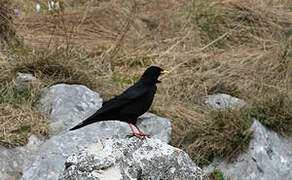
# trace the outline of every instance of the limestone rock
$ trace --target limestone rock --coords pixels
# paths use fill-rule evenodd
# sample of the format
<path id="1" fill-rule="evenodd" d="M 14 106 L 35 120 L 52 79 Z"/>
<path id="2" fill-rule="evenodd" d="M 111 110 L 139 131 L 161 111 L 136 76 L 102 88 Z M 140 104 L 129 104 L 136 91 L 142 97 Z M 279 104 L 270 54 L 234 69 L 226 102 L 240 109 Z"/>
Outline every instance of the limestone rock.
<path id="1" fill-rule="evenodd" d="M 3 147 L 0 146 L 0 179 L 2 180 L 19 179 L 19 176 L 20 178 L 22 174 L 22 170 L 23 158 L 22 160 L 23 155 L 21 152 L 15 149 L 10 149 Z"/>
<path id="2" fill-rule="evenodd" d="M 210 95 L 206 96 L 203 98 L 205 103 L 215 109 L 233 108 L 237 106 L 244 106 L 245 104 L 246 103 L 242 100 L 231 96 L 226 94 L 216 94 L 214 95 Z"/>
<path id="3" fill-rule="evenodd" d="M 102 104 L 102 100 L 97 92 L 92 91 L 86 87 L 81 85 L 74 85 L 58 84 L 44 91 L 40 100 L 40 104 L 39 109 L 48 115 L 52 121 L 51 125 L 53 134 L 57 134 L 61 132 L 66 132 L 70 128 L 84 120 L 96 111 Z M 84 127 L 72 132 L 79 132 L 84 134 L 79 136 L 87 139 L 93 136 L 105 138 L 116 136 L 125 136 L 130 134 L 131 132 L 128 124 L 118 121 L 103 121 Z M 172 130 L 170 121 L 168 119 L 162 118 L 150 113 L 146 113 L 140 117 L 137 123 L 142 130 L 149 134 L 154 138 L 158 138 L 166 142 L 169 142 Z"/>
<path id="4" fill-rule="evenodd" d="M 77 152 L 81 149 L 95 142 L 97 142 L 101 139 L 109 138 L 115 136 L 124 137 L 131 133 L 130 129 L 127 123 L 116 121 L 110 121 L 106 122 L 102 122 L 96 123 L 91 126 L 85 127 L 75 131 L 68 131 L 61 134 L 55 135 L 42 144 L 34 154 L 29 158 L 25 162 L 24 168 L 23 179 L 37 180 L 40 179 L 56 179 L 61 172 L 64 168 L 64 163 L 67 156 Z M 146 114 L 144 118 L 155 118 L 160 118 L 152 114 Z M 169 138 L 164 139 L 160 138 L 166 142 Z M 161 135 L 157 131 L 158 138 Z M 149 125 L 150 131 L 151 133 L 151 126 L 153 125 Z M 148 133 L 148 132 L 145 128 L 145 132 Z M 144 125 L 140 127 L 143 129 Z M 164 133 L 162 130 L 160 133 Z M 155 134 L 154 136 L 151 138 L 155 138 Z"/>
<path id="5" fill-rule="evenodd" d="M 32 74 L 24 73 L 22 73 L 18 72 L 17 75 L 16 79 L 14 81 L 14 85 L 17 89 L 28 88 L 29 86 L 34 84 L 35 85 L 40 84 L 40 81 L 35 78 Z"/>
<path id="6" fill-rule="evenodd" d="M 34 151 L 27 151 L 28 157 L 25 161 L 22 179 L 36 180 L 41 179 L 57 179 L 57 178 L 64 168 L 64 163 L 66 159 L 66 156 L 79 152 L 79 150 L 102 139 L 116 137 L 114 136 L 123 137 L 132 133 L 128 124 L 120 121 L 104 121 L 93 124 L 74 131 L 69 131 L 67 130 L 80 122 L 85 118 L 89 116 L 97 110 L 102 105 L 102 100 L 97 93 L 92 91 L 85 86 L 77 85 L 72 85 L 60 84 L 51 87 L 44 92 L 41 98 L 40 109 L 47 114 L 52 120 L 52 126 L 55 130 L 51 137 L 42 144 Z M 168 119 L 162 118 L 150 113 L 147 113 L 140 117 L 138 123 L 139 127 L 146 133 L 150 134 L 152 138 L 157 138 L 167 143 L 170 139 L 171 131 L 171 124 Z"/>
<path id="7" fill-rule="evenodd" d="M 102 104 L 102 100 L 97 92 L 92 91 L 85 86 L 81 85 L 76 85 L 58 84 L 44 90 L 40 99 L 39 111 L 43 112 L 49 116 L 52 121 L 51 124 L 52 134 L 57 134 L 63 131 L 67 131 L 71 127 L 72 127 L 80 121 L 85 118 L 91 114 L 93 114 L 96 109 L 100 108 Z"/>
<path id="8" fill-rule="evenodd" d="M 223 172 L 225 179 L 240 180 L 285 180 L 292 179 L 292 140 L 283 137 L 271 130 L 265 127 L 259 122 L 255 120 L 251 128 L 254 132 L 254 137 L 251 141 L 247 152 L 240 155 L 234 162 L 230 163 L 224 160 L 218 160 L 205 168 L 206 172 L 212 172 L 214 168 L 216 168 Z"/>
<path id="9" fill-rule="evenodd" d="M 48 115 L 52 120 L 51 125 L 53 132 L 49 138 L 45 140 L 41 140 L 33 135 L 30 137 L 29 142 L 26 146 L 13 149 L 9 149 L 0 147 L 0 179 L 6 180 L 7 179 L 38 180 L 53 180 L 57 179 L 64 169 L 64 164 L 67 157 L 73 153 L 77 153 L 82 149 L 105 138 L 111 138 L 116 136 L 121 137 L 131 134 L 131 132 L 128 124 L 123 122 L 117 121 L 98 122 L 75 131 L 69 131 L 67 130 L 77 124 L 101 107 L 102 101 L 98 93 L 92 91 L 86 87 L 81 85 L 72 85 L 60 84 L 51 87 L 43 92 L 39 106 L 40 110 Z M 167 143 L 170 139 L 171 131 L 171 124 L 168 119 L 162 118 L 150 113 L 145 113 L 138 121 L 139 127 L 146 133 L 150 134 L 153 139 L 157 138 Z"/>
<path id="10" fill-rule="evenodd" d="M 292 179 L 292 150 L 292 139 L 288 139 L 281 136 L 275 132 L 269 129 L 262 125 L 259 121 L 255 120 L 253 124 L 250 129 L 254 131 L 253 138 L 250 142 L 248 150 L 244 153 L 240 155 L 231 163 L 224 159 L 215 158 L 215 160 L 208 166 L 203 169 L 207 172 L 212 172 L 215 168 L 220 170 L 223 174 L 225 179 L 240 180 L 281 180 Z M 232 108 L 237 106 L 241 106 L 246 105 L 244 101 L 230 96 L 225 94 L 216 94 L 218 95 L 206 96 L 205 103 L 216 109 Z"/>
<path id="11" fill-rule="evenodd" d="M 78 153 L 68 157 L 65 165 L 66 167 L 63 174 L 60 176 L 59 180 L 70 180 L 77 179 L 81 180 L 89 179 L 93 180 L 95 179 L 99 180 L 120 179 L 126 180 L 127 179 L 137 179 L 146 180 L 150 179 L 155 180 L 163 179 L 172 180 L 176 179 L 193 180 L 200 180 L 204 179 L 202 170 L 194 164 L 186 153 L 179 149 L 173 147 L 162 142 L 158 139 L 148 139 L 150 138 L 140 139 L 135 137 L 131 138 L 121 139 L 117 138 L 104 140 L 93 143 Z"/>

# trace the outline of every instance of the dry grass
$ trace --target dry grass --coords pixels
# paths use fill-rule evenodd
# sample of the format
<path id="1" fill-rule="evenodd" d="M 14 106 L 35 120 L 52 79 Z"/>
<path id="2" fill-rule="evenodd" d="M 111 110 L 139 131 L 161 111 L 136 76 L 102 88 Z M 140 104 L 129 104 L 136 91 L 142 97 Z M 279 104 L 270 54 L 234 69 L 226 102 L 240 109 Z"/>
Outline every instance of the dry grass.
<path id="1" fill-rule="evenodd" d="M 73 51 L 68 52 L 64 49 L 52 50 L 41 50 L 36 53 L 29 49 L 18 48 L 14 54 L 22 54 L 22 56 L 17 58 L 17 61 L 11 64 L 12 67 L 10 68 L 14 73 L 18 72 L 29 73 L 42 80 L 46 86 L 50 86 L 50 85 L 63 82 L 70 83 L 81 84 L 85 84 L 91 88 L 96 86 L 91 77 L 88 69 L 90 66 L 86 63 L 86 59 L 88 55 L 77 53 Z M 91 73 L 98 73 L 98 71 L 96 70 Z M 22 52 L 25 51 L 25 53 L 29 52 L 27 55 Z"/>
<path id="2" fill-rule="evenodd" d="M 1 45 L 3 44 L 16 45 L 20 43 L 18 38 L 17 37 L 15 31 L 13 23 L 12 25 L 14 14 L 14 12 L 12 8 L 11 7 L 11 2 L 7 0 L 1 0 L 0 3 L 0 41 Z"/>
<path id="3" fill-rule="evenodd" d="M 240 153 L 247 149 L 249 141 L 251 138 L 253 133 L 249 129 L 252 123 L 252 120 L 250 116 L 247 108 L 243 108 L 239 109 L 231 110 L 214 111 L 210 111 L 206 119 L 198 124 L 192 128 L 192 130 L 186 133 L 182 142 L 182 147 L 187 150 L 197 165 L 205 165 L 211 162 L 214 157 L 227 157 L 230 161 Z"/>
<path id="4" fill-rule="evenodd" d="M 33 110 L 29 106 L 27 107 L 23 105 L 20 107 L 5 103 L 0 103 L 0 110 L 1 114 L 0 119 L 0 145 L 3 145 L 7 147 L 14 147 L 21 146 L 25 145 L 28 141 L 28 139 L 31 134 L 32 133 L 40 137 L 45 137 L 48 133 L 48 122 L 47 118 L 38 112 Z"/>
<path id="5" fill-rule="evenodd" d="M 263 97 L 254 100 L 253 104 L 252 102 L 252 107 L 250 111 L 251 116 L 252 116 L 268 127 L 272 129 L 280 134 L 284 136 L 291 136 L 292 134 L 292 109 L 291 111 L 292 104 L 292 100 L 290 96 L 286 93 L 284 92 L 277 92 L 277 91 L 272 94 L 264 94 Z"/>
<path id="6" fill-rule="evenodd" d="M 291 1 L 270 0 L 266 1 L 242 0 L 171 0 L 136 0 L 127 1 L 119 0 L 93 1 L 81 0 L 77 1 L 69 0 L 64 2 L 64 9 L 52 12 L 43 11 L 37 15 L 33 8 L 37 2 L 45 8 L 46 2 L 17 0 L 11 5 L 20 9 L 21 14 L 15 22 L 17 26 L 17 33 L 22 36 L 25 48 L 11 49 L 9 55 L 16 59 L 16 63 L 5 65 L 6 82 L 13 78 L 16 71 L 29 72 L 41 79 L 44 87 L 60 82 L 82 83 L 101 93 L 105 100 L 119 93 L 135 81 L 149 65 L 158 65 L 172 71 L 169 76 L 163 77 L 151 111 L 171 119 L 173 127 L 172 144 L 183 148 L 189 152 L 196 152 L 194 142 L 205 141 L 206 145 L 203 149 L 212 146 L 212 153 L 203 157 L 208 157 L 225 154 L 230 155 L 230 147 L 234 148 L 232 140 L 224 143 L 224 137 L 230 136 L 228 129 L 241 126 L 233 131 L 235 135 L 237 130 L 242 136 L 234 142 L 244 142 L 251 136 L 245 131 L 248 126 L 242 122 L 246 115 L 228 112 L 226 115 L 220 113 L 216 116 L 200 102 L 200 96 L 218 93 L 227 93 L 250 102 L 265 94 L 273 93 L 275 89 L 282 92 L 290 92 L 292 83 L 291 65 L 291 43 L 292 5 Z M 201 141 L 195 138 L 186 141 L 192 131 L 197 128 L 204 130 Z M 208 126 L 211 124 L 216 126 L 220 120 L 225 122 L 225 130 L 213 132 Z M 223 137 L 222 141 L 216 141 L 216 136 Z M 198 158 L 193 154 L 192 158 Z"/>

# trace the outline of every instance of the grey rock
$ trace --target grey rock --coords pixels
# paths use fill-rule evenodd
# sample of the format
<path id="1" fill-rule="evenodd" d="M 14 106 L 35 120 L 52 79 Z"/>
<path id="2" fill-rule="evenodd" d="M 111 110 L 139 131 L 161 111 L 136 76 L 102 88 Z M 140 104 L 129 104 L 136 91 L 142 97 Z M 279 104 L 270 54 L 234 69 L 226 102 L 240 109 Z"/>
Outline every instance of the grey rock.
<path id="1" fill-rule="evenodd" d="M 55 135 L 62 132 L 64 133 L 70 128 L 79 123 L 94 113 L 102 104 L 102 100 L 97 92 L 92 91 L 86 87 L 81 85 L 73 85 L 59 84 L 54 86 L 53 86 L 43 92 L 40 101 L 39 109 L 50 117 L 51 121 L 52 134 Z M 84 133 L 83 139 L 87 135 L 87 139 L 93 136 L 97 136 L 101 138 L 117 136 L 117 135 L 124 136 L 131 133 L 130 129 L 127 123 L 116 121 L 102 121 L 104 122 L 95 123 L 75 131 Z M 158 138 L 166 142 L 169 142 L 172 130 L 170 121 L 168 119 L 162 118 L 150 113 L 146 113 L 140 117 L 137 124 L 142 130 L 149 134 L 154 138 Z"/>
<path id="2" fill-rule="evenodd" d="M 102 101 L 98 93 L 92 91 L 85 86 L 77 85 L 73 85 L 59 84 L 45 90 L 42 95 L 39 106 L 40 110 L 48 115 L 52 120 L 51 125 L 53 132 L 50 138 L 45 140 L 37 138 L 35 135 L 30 136 L 29 143 L 23 147 L 13 149 L 9 149 L 0 147 L 0 179 L 7 180 L 13 179 L 32 180 L 53 180 L 57 179 L 64 168 L 64 164 L 67 157 L 73 153 L 76 153 L 93 143 L 99 142 L 101 139 L 110 138 L 117 136 L 122 137 L 131 134 L 131 132 L 128 124 L 120 121 L 106 121 L 98 122 L 75 131 L 67 131 L 72 127 L 93 113 L 101 107 Z M 152 138 L 158 138 L 165 142 L 169 142 L 171 133 L 171 124 L 168 119 L 162 118 L 150 113 L 146 113 L 139 118 L 138 123 L 139 127 L 146 133 L 150 134 Z"/>
<path id="3" fill-rule="evenodd" d="M 39 110 L 44 113 L 47 114 L 52 121 L 50 124 L 52 130 L 52 134 L 57 134 L 63 131 L 67 131 L 71 127 L 76 124 L 81 120 L 93 113 L 96 109 L 100 108 L 102 104 L 102 100 L 97 92 L 92 91 L 85 86 L 81 85 L 77 85 L 57 84 L 43 91 L 40 99 Z"/>
<path id="4" fill-rule="evenodd" d="M 292 179 L 292 140 L 283 137 L 279 135 L 273 131 L 265 127 L 259 122 L 255 120 L 251 128 L 254 132 L 254 137 L 251 141 L 247 152 L 240 155 L 234 162 L 230 163 L 224 160 L 219 161 L 213 163 L 207 167 L 203 168 L 208 172 L 212 172 L 214 168 L 216 168 L 223 172 L 225 179 L 240 180 L 285 180 Z"/>
<path id="5" fill-rule="evenodd" d="M 0 146 L 0 178 L 1 180 L 20 179 L 18 178 L 22 176 L 22 173 L 23 155 L 21 151 L 14 149 L 10 149 L 3 147 Z"/>
<path id="6" fill-rule="evenodd" d="M 44 139 L 40 139 L 36 136 L 33 133 L 29 138 L 28 143 L 29 144 L 27 144 L 23 147 L 16 148 L 22 151 L 26 151 L 33 152 L 37 151 L 41 144 L 42 145 L 44 143 Z"/>
<path id="7" fill-rule="evenodd" d="M 40 81 L 35 78 L 32 74 L 24 73 L 22 73 L 18 72 L 17 75 L 16 79 L 14 81 L 14 85 L 17 89 L 28 88 L 29 86 L 34 84 L 35 85 L 39 85 L 40 83 Z"/>
<path id="8" fill-rule="evenodd" d="M 23 170 L 25 166 L 26 162 L 28 162 L 30 157 L 33 156 L 39 147 L 44 141 L 39 139 L 35 135 L 31 135 L 29 139 L 29 143 L 25 146 L 12 149 L 7 148 L 3 147 L 0 146 L 0 162 L 1 160 L 0 167 L 0 179 L 3 180 L 20 179 L 23 175 Z"/>
<path id="9" fill-rule="evenodd" d="M 226 94 L 216 94 L 214 95 L 210 95 L 203 97 L 205 103 L 215 109 L 233 108 L 237 106 L 244 106 L 246 103 L 242 100 L 231 96 Z"/>
<path id="10" fill-rule="evenodd" d="M 14 59 L 16 58 L 10 57 L 6 59 L 8 60 L 7 61 L 11 64 L 17 61 Z"/>
<path id="11" fill-rule="evenodd" d="M 34 153 L 43 141 L 39 139 L 34 135 L 30 135 L 29 142 L 26 146 L 12 149 L 7 148 L 3 147 L 0 146 L 0 179 L 3 180 L 20 179 L 21 176 L 22 178 L 24 163 L 28 161 L 28 157 L 34 154 Z"/>
<path id="12" fill-rule="evenodd" d="M 121 179 L 125 180 L 129 179 L 149 179 L 156 180 L 163 179 L 172 180 L 176 179 L 193 180 L 202 180 L 204 177 L 201 169 L 194 164 L 186 153 L 179 149 L 173 147 L 164 143 L 158 139 L 139 139 L 135 137 L 131 138 L 123 139 L 116 138 L 104 140 L 91 144 L 85 149 L 81 150 L 79 154 L 74 154 L 68 157 L 65 163 L 66 167 L 63 173 L 58 180 L 73 180 L 77 179 L 81 180 L 85 179 L 98 180 Z"/>
<path id="13" fill-rule="evenodd" d="M 56 135 L 53 136 L 42 144 L 36 151 L 31 151 L 27 152 L 28 157 L 24 162 L 24 166 L 23 175 L 22 179 L 27 180 L 48 180 L 46 179 L 52 180 L 56 179 L 63 170 L 66 157 L 73 153 L 77 153 L 83 148 L 88 146 L 93 143 L 95 143 L 102 139 L 109 138 L 115 136 L 124 137 L 131 133 L 129 126 L 127 123 L 116 121 L 109 121 L 107 122 L 102 122 L 96 123 L 91 126 L 85 127 L 75 131 L 71 131 Z M 145 118 L 151 118 L 151 116 L 156 116 L 151 114 L 147 114 Z M 29 147 L 30 150 L 34 147 Z M 24 148 L 28 150 L 28 147 Z M 143 126 L 140 127 L 143 129 Z"/>
<path id="14" fill-rule="evenodd" d="M 117 136 L 122 137 L 131 134 L 131 131 L 128 124 L 120 121 L 101 121 L 74 131 L 69 131 L 67 130 L 95 112 L 97 108 L 101 107 L 102 101 L 98 94 L 85 87 L 86 86 L 61 84 L 53 86 L 45 91 L 42 96 L 40 107 L 41 111 L 49 115 L 52 120 L 52 126 L 55 130 L 52 136 L 37 148 L 32 147 L 30 146 L 23 149 L 25 150 L 30 149 L 27 153 L 27 158 L 24 162 L 24 166 L 22 179 L 27 180 L 38 180 L 57 179 L 59 175 L 63 170 L 66 157 L 93 143 L 95 143 L 103 139 Z M 158 138 L 165 142 L 169 142 L 171 133 L 171 124 L 168 119 L 162 118 L 150 113 L 146 113 L 139 118 L 138 125 L 143 132 L 150 134 L 152 138 Z M 32 152 L 31 149 L 37 149 Z M 38 144 L 37 143 L 28 143 L 31 144 Z"/>
<path id="15" fill-rule="evenodd" d="M 163 118 L 151 113 L 146 113 L 139 117 L 139 118 L 137 122 L 138 127 L 145 133 L 150 135 L 152 139 L 153 138 L 156 138 L 161 140 L 164 142 L 169 143 L 169 142 L 171 138 L 171 133 L 172 129 L 170 120 Z"/>

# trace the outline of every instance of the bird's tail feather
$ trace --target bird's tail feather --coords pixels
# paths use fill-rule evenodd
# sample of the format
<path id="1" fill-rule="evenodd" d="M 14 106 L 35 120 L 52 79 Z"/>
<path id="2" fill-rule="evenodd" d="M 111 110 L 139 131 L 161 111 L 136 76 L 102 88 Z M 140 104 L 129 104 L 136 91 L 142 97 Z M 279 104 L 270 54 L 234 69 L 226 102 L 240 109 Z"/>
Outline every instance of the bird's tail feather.
<path id="1" fill-rule="evenodd" d="M 70 129 L 68 130 L 72 131 L 80 128 L 87 125 L 88 124 L 86 124 L 82 122 L 81 123 L 77 125 Z"/>
<path id="2" fill-rule="evenodd" d="M 95 116 L 92 116 L 88 118 L 82 122 L 70 129 L 69 128 L 70 131 L 75 130 L 88 125 L 96 122 L 100 121 L 102 120 L 97 120 L 99 119 Z"/>

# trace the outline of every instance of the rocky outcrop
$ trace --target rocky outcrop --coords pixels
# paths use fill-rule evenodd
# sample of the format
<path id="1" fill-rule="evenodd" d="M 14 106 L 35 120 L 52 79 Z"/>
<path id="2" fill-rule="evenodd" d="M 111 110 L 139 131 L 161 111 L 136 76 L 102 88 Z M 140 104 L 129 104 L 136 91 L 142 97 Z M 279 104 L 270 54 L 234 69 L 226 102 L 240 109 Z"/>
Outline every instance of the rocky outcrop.
<path id="1" fill-rule="evenodd" d="M 253 138 L 249 144 L 248 150 L 244 153 L 240 155 L 232 162 L 222 159 L 215 158 L 212 164 L 211 164 L 203 169 L 207 172 L 212 172 L 215 168 L 219 170 L 223 173 L 225 179 L 240 180 L 283 180 L 292 179 L 292 139 L 288 139 L 283 137 L 271 130 L 262 125 L 259 121 L 255 120 L 250 129 L 254 131 Z M 233 103 L 227 103 L 227 106 L 223 106 L 226 101 L 220 105 L 222 105 L 219 109 L 226 108 L 230 108 L 230 104 L 240 105 L 245 104 L 240 100 L 224 96 L 228 99 L 232 99 Z M 208 96 L 210 102 L 217 102 L 218 97 L 222 97 L 221 95 L 217 96 Z M 216 105 L 212 107 L 218 109 L 218 107 L 218 103 L 215 103 Z"/>
<path id="2" fill-rule="evenodd" d="M 24 180 L 54 180 L 58 178 L 60 174 L 64 169 L 64 164 L 66 157 L 74 153 L 78 153 L 80 149 L 82 149 L 105 138 L 124 137 L 132 133 L 128 124 L 118 121 L 111 121 L 95 123 L 91 125 L 75 131 L 68 131 L 68 129 L 74 126 L 93 113 L 101 106 L 102 100 L 98 93 L 92 91 L 86 87 L 81 85 L 73 85 L 59 84 L 46 89 L 43 93 L 40 102 L 39 109 L 50 117 L 51 123 L 52 133 L 49 138 L 45 140 L 41 140 L 34 136 L 30 137 L 28 145 L 24 147 L 12 149 L 0 148 L 0 159 L 0 170 L 0 179 L 3 180 L 19 177 Z M 168 119 L 162 118 L 150 113 L 145 113 L 138 121 L 139 127 L 146 133 L 150 134 L 152 138 L 156 138 L 169 143 L 171 132 L 171 124 Z"/>
<path id="3" fill-rule="evenodd" d="M 90 145 L 79 153 L 71 155 L 66 161 L 66 168 L 58 180 L 92 179 L 101 180 L 127 180 L 125 179 L 156 180 L 164 179 L 171 180 L 181 179 L 186 180 L 203 180 L 203 175 L 202 170 L 194 164 L 186 153 L 179 149 L 173 147 L 162 142 L 158 139 L 152 139 L 146 138 L 142 140 L 134 137 L 133 138 L 121 139 L 117 138 L 99 141 Z"/>
<path id="4" fill-rule="evenodd" d="M 53 135 L 66 132 L 72 127 L 88 117 L 101 107 L 102 101 L 98 93 L 92 91 L 86 87 L 81 85 L 75 85 L 59 84 L 54 86 L 53 86 L 44 91 L 40 100 L 40 104 L 39 109 L 50 117 L 52 121 L 51 126 Z M 125 136 L 130 134 L 131 132 L 128 124 L 118 121 L 106 121 L 96 123 L 72 132 L 79 134 L 78 136 L 88 140 L 93 137 L 106 138 L 117 136 Z M 154 138 L 158 138 L 165 142 L 169 142 L 171 133 L 171 124 L 168 119 L 162 118 L 150 113 L 146 113 L 138 119 L 138 124 L 142 131 Z"/>
<path id="5" fill-rule="evenodd" d="M 205 168 L 206 172 L 212 172 L 214 168 L 218 169 L 223 172 L 225 179 L 244 180 L 285 180 L 292 179 L 292 141 L 282 137 L 278 134 L 271 130 L 266 128 L 259 122 L 255 120 L 250 130 L 254 130 L 254 136 L 249 145 L 247 152 L 242 154 L 238 157 L 234 161 L 230 163 L 225 160 L 221 160 L 217 159 L 212 164 Z"/>
<path id="6" fill-rule="evenodd" d="M 64 168 L 64 164 L 66 156 L 79 152 L 79 150 L 92 144 L 97 142 L 102 139 L 109 138 L 115 136 L 124 137 L 128 134 L 130 134 L 129 126 L 125 123 L 112 121 L 110 122 L 101 122 L 97 127 L 93 126 L 79 131 L 67 132 L 53 136 L 38 147 L 38 150 L 34 152 L 32 156 L 25 161 L 23 176 L 24 179 L 29 179 L 33 180 L 42 179 L 56 179 L 60 173 Z M 104 130 L 100 131 L 102 132 L 97 131 L 98 127 Z M 148 118 L 151 118 L 151 114 Z M 121 136 L 122 133 L 125 136 Z"/>
<path id="7" fill-rule="evenodd" d="M 23 175 L 23 179 L 56 179 L 60 173 L 64 168 L 64 163 L 67 156 L 77 152 L 83 148 L 102 139 L 118 136 L 123 137 L 132 133 L 128 124 L 118 121 L 111 121 L 95 123 L 91 125 L 75 131 L 68 131 L 68 129 L 72 127 L 93 113 L 99 108 L 101 107 L 102 101 L 98 93 L 92 91 L 86 87 L 81 85 L 73 85 L 59 84 L 54 86 L 53 86 L 43 92 L 40 102 L 40 110 L 48 115 L 52 121 L 51 126 L 54 130 L 51 138 L 44 142 L 33 155 L 25 163 Z M 148 113 L 143 115 L 139 121 L 141 129 L 150 134 L 152 138 L 158 138 L 166 142 L 169 142 L 171 131 L 171 125 L 169 120 L 157 116 L 153 114 Z M 160 126 L 156 126 L 158 122 Z"/>
<path id="8" fill-rule="evenodd" d="M 72 127 L 79 122 L 91 114 L 93 114 L 95 110 L 99 109 L 102 105 L 102 100 L 99 94 L 82 85 L 76 85 L 58 84 L 46 89 L 43 91 L 40 99 L 39 110 L 44 113 L 48 115 L 51 121 L 50 124 L 52 131 L 52 135 L 68 131 L 68 128 Z"/>

